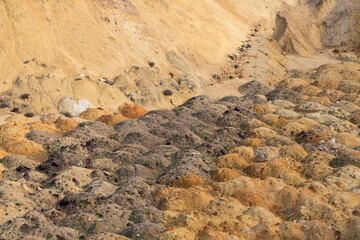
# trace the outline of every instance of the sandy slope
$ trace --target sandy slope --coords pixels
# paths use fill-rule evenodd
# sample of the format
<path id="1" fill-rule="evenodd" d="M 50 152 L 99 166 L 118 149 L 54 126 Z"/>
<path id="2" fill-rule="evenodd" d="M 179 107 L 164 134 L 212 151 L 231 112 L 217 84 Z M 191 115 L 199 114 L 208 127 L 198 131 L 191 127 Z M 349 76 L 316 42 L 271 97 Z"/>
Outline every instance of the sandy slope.
<path id="1" fill-rule="evenodd" d="M 93 105 L 113 109 L 128 100 L 124 95 L 137 91 L 139 96 L 154 94 L 150 99 L 139 97 L 139 103 L 151 108 L 165 108 L 173 105 L 171 101 L 178 103 L 191 96 L 202 92 L 202 87 L 207 85 L 210 77 L 226 59 L 228 53 L 232 53 L 257 22 L 267 19 L 267 31 L 272 31 L 274 13 L 284 2 L 294 4 L 292 0 L 284 1 L 217 0 L 207 1 L 143 1 L 138 0 L 128 1 L 103 0 L 53 1 L 6 0 L 0 2 L 0 88 L 2 92 L 12 89 L 12 100 L 24 93 L 29 93 L 33 96 L 27 103 L 32 109 L 20 107 L 25 102 L 12 102 L 9 107 L 17 107 L 24 112 L 33 111 L 38 113 L 55 111 L 58 99 L 65 96 L 76 98 L 87 98 Z M 192 88 L 185 87 L 170 99 L 164 99 L 161 93 L 165 87 L 157 79 L 162 79 L 168 89 L 179 91 L 171 85 L 176 85 L 176 79 L 184 76 L 191 82 Z M 143 79 L 138 72 L 130 76 L 126 71 L 133 65 L 148 68 L 148 61 L 155 62 L 155 68 L 149 70 L 154 73 L 153 79 Z M 118 84 L 116 88 L 101 84 L 97 79 L 106 78 L 111 80 L 120 74 L 125 74 L 129 79 Z M 79 75 L 88 76 L 81 84 L 74 81 Z M 175 80 L 170 81 L 169 72 L 175 73 Z M 143 80 L 135 86 L 137 77 Z"/>

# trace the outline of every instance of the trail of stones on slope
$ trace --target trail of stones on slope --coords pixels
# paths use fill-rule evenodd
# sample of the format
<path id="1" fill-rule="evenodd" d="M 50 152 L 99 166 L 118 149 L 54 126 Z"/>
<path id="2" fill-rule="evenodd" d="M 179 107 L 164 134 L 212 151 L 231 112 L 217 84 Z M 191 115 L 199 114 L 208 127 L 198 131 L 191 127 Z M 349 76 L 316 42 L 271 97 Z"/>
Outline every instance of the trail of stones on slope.
<path id="1" fill-rule="evenodd" d="M 8 155 L 0 160 L 3 167 L 0 189 L 0 239 L 205 239 L 355 239 L 359 236 L 360 208 L 360 141 L 358 129 L 360 118 L 360 65 L 352 62 L 333 65 L 325 65 L 310 71 L 293 71 L 273 89 L 257 81 L 252 81 L 240 86 L 239 90 L 243 97 L 227 97 L 217 100 L 202 96 L 189 99 L 186 103 L 172 110 L 152 111 L 143 116 L 144 111 L 135 107 L 128 107 L 120 112 L 129 119 L 121 119 L 100 109 L 91 109 L 81 116 L 91 121 L 78 124 L 67 118 L 47 118 L 48 125 L 55 124 L 55 129 L 63 128 L 65 132 L 53 133 L 41 124 L 26 135 L 21 137 L 41 146 L 45 152 L 40 159 L 37 155 L 28 154 L 32 148 L 23 148 L 22 155 Z M 21 132 L 3 125 L 0 133 L 15 134 Z"/>

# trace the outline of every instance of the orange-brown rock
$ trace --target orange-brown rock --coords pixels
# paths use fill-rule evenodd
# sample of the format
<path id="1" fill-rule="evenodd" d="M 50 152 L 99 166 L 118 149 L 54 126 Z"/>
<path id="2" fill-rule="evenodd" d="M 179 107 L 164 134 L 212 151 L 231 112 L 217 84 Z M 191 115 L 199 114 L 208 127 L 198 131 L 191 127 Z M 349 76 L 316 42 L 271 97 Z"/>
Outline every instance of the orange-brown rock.
<path id="1" fill-rule="evenodd" d="M 99 233 L 101 234 L 97 234 L 93 236 L 91 236 L 90 235 L 89 240 L 101 240 L 99 239 L 108 240 L 129 240 L 129 238 L 113 233 Z"/>
<path id="2" fill-rule="evenodd" d="M 307 160 L 308 162 L 315 161 L 321 162 L 327 164 L 334 158 L 335 158 L 335 156 L 329 153 L 322 151 L 317 150 L 312 152 L 307 156 Z"/>
<path id="3" fill-rule="evenodd" d="M 226 168 L 219 168 L 212 171 L 211 175 L 214 180 L 218 182 L 223 182 L 228 181 L 241 176 L 239 173 L 234 170 Z"/>
<path id="4" fill-rule="evenodd" d="M 261 139 L 257 138 L 248 138 L 244 140 L 243 145 L 245 146 L 252 147 L 253 149 L 257 147 L 261 147 L 265 145 L 265 144 Z"/>
<path id="5" fill-rule="evenodd" d="M 16 123 L 22 125 L 26 124 L 30 122 L 30 119 L 21 114 L 14 114 L 4 120 L 8 123 Z"/>
<path id="6" fill-rule="evenodd" d="M 96 121 L 99 117 L 106 114 L 110 114 L 109 112 L 102 109 L 92 108 L 90 108 L 82 113 L 81 112 L 80 118 L 82 118 L 86 120 L 92 121 Z"/>
<path id="7" fill-rule="evenodd" d="M 172 181 L 172 186 L 177 187 L 188 188 L 200 185 L 201 185 L 205 182 L 201 178 L 195 175 L 190 173 L 190 174 L 185 175 L 178 178 Z"/>
<path id="8" fill-rule="evenodd" d="M 350 148 L 355 148 L 360 146 L 360 138 L 353 134 L 344 132 L 335 135 L 334 138 L 336 142 Z"/>
<path id="9" fill-rule="evenodd" d="M 255 163 L 248 167 L 245 171 L 249 176 L 259 178 L 265 179 L 267 177 L 278 177 L 282 178 L 283 175 L 288 173 L 292 173 L 298 175 L 297 169 L 300 165 L 301 164 L 292 159 L 282 158 L 276 158 L 267 162 L 261 163 Z"/>
<path id="10" fill-rule="evenodd" d="M 286 124 L 287 122 L 288 121 L 284 118 L 280 116 L 274 114 L 268 113 L 270 114 L 263 115 L 260 119 L 267 124 L 271 126 L 275 126 L 280 127 Z"/>
<path id="11" fill-rule="evenodd" d="M 65 117 L 59 117 L 55 122 L 55 126 L 63 133 L 65 133 L 73 130 L 78 126 L 79 122 L 77 120 Z"/>
<path id="12" fill-rule="evenodd" d="M 304 131 L 308 131 L 308 127 L 298 122 L 290 122 L 281 128 L 282 135 L 283 134 L 285 136 L 295 136 Z"/>
<path id="13" fill-rule="evenodd" d="M 2 143 L 2 147 L 9 153 L 29 156 L 36 157 L 40 156 L 43 152 L 44 151 L 43 146 L 22 137 L 16 137 L 18 138 L 13 138 L 6 141 Z"/>
<path id="14" fill-rule="evenodd" d="M 249 119 L 243 123 L 242 123 L 240 127 L 245 130 L 250 131 L 257 128 L 263 127 L 267 128 L 268 126 L 263 122 L 255 118 L 250 118 L 252 119 Z"/>
<path id="15" fill-rule="evenodd" d="M 285 157 L 292 158 L 300 161 L 301 160 L 305 159 L 308 154 L 302 146 L 298 144 L 293 144 L 295 145 L 285 146 L 281 147 L 280 152 L 280 156 Z"/>
<path id="16" fill-rule="evenodd" d="M 138 105 L 134 104 L 126 104 L 123 106 L 119 107 L 118 111 L 124 116 L 128 118 L 135 119 L 135 118 L 139 118 L 146 114 L 147 112 L 144 108 Z"/>
<path id="17" fill-rule="evenodd" d="M 231 196 L 237 191 L 246 191 L 267 192 L 271 192 L 280 190 L 287 185 L 279 178 L 268 177 L 264 179 L 247 177 L 246 176 L 242 176 L 226 182 L 218 182 L 213 184 L 212 188 L 222 196 Z"/>
<path id="18" fill-rule="evenodd" d="M 311 162 L 307 164 L 302 167 L 303 168 L 302 173 L 306 178 L 310 178 L 314 180 L 318 180 L 334 172 L 336 170 L 327 164 L 322 162 L 314 161 L 309 161 Z"/>
<path id="19" fill-rule="evenodd" d="M 180 240 L 195 240 L 196 238 L 196 234 L 193 232 L 183 227 L 179 227 L 177 228 L 173 228 L 169 229 L 161 234 L 159 238 L 161 240 L 175 240 L 173 239 Z"/>
<path id="20" fill-rule="evenodd" d="M 272 106 L 263 104 L 256 104 L 250 107 L 250 109 L 251 109 L 257 113 L 260 114 L 265 114 L 274 112 L 275 110 Z"/>
<path id="21" fill-rule="evenodd" d="M 5 157 L 6 156 L 10 154 L 5 151 L 0 149 L 0 159 Z"/>
<path id="22" fill-rule="evenodd" d="M 324 91 L 322 92 L 317 96 L 321 97 L 319 96 L 324 96 L 328 97 L 329 100 L 333 103 L 337 101 L 345 95 L 342 91 L 336 90 L 332 90 L 328 91 Z"/>
<path id="23" fill-rule="evenodd" d="M 247 208 L 246 206 L 242 205 L 239 201 L 232 197 L 220 197 L 209 203 L 202 211 L 209 215 L 220 215 L 224 216 L 225 219 L 227 215 L 233 215 L 237 216 L 242 214 Z"/>
<path id="24" fill-rule="evenodd" d="M 315 127 L 315 126 L 319 124 L 314 120 L 307 118 L 303 117 L 295 121 L 297 122 L 304 125 L 309 128 Z"/>
<path id="25" fill-rule="evenodd" d="M 49 132 L 55 134 L 60 134 L 60 131 L 56 128 L 55 124 L 47 121 L 38 121 L 36 122 L 32 122 L 25 125 L 29 132 L 35 130 L 44 131 Z"/>
<path id="26" fill-rule="evenodd" d="M 235 207 L 234 211 L 238 211 L 245 208 L 240 202 L 232 198 L 234 201 L 227 206 L 228 210 L 225 214 L 220 214 L 222 208 L 225 207 L 222 203 L 222 198 L 219 202 L 218 199 L 212 202 L 208 205 L 213 205 L 213 203 L 218 204 L 220 208 L 218 213 L 206 215 L 204 212 L 197 211 L 195 212 L 188 212 L 181 214 L 177 221 L 178 226 L 183 226 L 190 230 L 194 232 L 212 230 L 224 232 L 241 232 L 244 230 L 244 226 L 237 218 L 234 214 L 227 214 L 231 208 Z M 235 200 L 240 207 L 239 209 L 236 205 L 232 204 Z M 207 212 L 209 211 L 208 206 L 203 209 Z"/>
<path id="27" fill-rule="evenodd" d="M 260 224 L 266 223 L 277 224 L 277 225 L 282 222 L 282 219 L 278 217 L 273 213 L 267 209 L 262 207 L 254 206 L 253 207 L 249 207 L 246 211 L 243 212 L 243 215 L 239 216 L 238 217 L 238 218 L 243 224 L 249 228 L 251 228 L 259 225 Z"/>
<path id="28" fill-rule="evenodd" d="M 27 132 L 25 128 L 21 125 L 16 123 L 7 123 L 0 126 L 0 140 L 2 141 L 6 139 L 9 139 L 17 137 L 25 137 L 25 136 Z"/>
<path id="29" fill-rule="evenodd" d="M 249 162 L 251 162 L 254 158 L 254 152 L 252 148 L 250 147 L 242 146 L 238 146 L 240 147 L 235 147 L 229 150 L 231 151 L 228 152 L 238 154 L 243 157 Z"/>
<path id="30" fill-rule="evenodd" d="M 309 101 L 316 102 L 325 106 L 328 106 L 332 104 L 332 103 L 327 96 L 312 96 L 307 100 Z"/>
<path id="31" fill-rule="evenodd" d="M 222 239 L 226 240 L 235 239 L 240 239 L 245 240 L 250 239 L 245 233 L 239 232 L 232 232 L 228 233 L 223 231 L 206 230 L 204 231 L 203 231 L 198 234 L 197 235 L 197 239 L 200 240 L 217 240 Z"/>
<path id="32" fill-rule="evenodd" d="M 104 123 L 110 126 L 112 126 L 127 119 L 123 116 L 119 114 L 120 115 L 109 114 L 105 114 L 96 119 L 96 121 L 99 121 Z"/>
<path id="33" fill-rule="evenodd" d="M 278 83 L 278 87 L 281 88 L 286 88 L 293 89 L 299 86 L 305 85 L 309 85 L 311 82 L 311 80 L 310 79 L 294 78 L 288 78 Z"/>
<path id="34" fill-rule="evenodd" d="M 276 132 L 268 128 L 264 127 L 258 127 L 260 128 L 253 129 L 250 134 L 251 137 L 253 137 L 265 139 L 269 139 L 274 137 L 278 134 Z"/>
<path id="35" fill-rule="evenodd" d="M 311 130 L 307 132 L 304 132 L 306 131 L 299 133 L 296 137 L 296 141 L 300 143 L 309 143 L 318 144 L 322 141 L 327 141 L 331 139 L 331 137 L 327 132 Z"/>
<path id="36" fill-rule="evenodd" d="M 157 192 L 155 197 L 158 201 L 159 209 L 163 210 L 167 210 L 180 212 L 200 210 L 211 202 L 214 198 L 207 193 L 198 189 L 192 188 L 188 189 L 174 188 L 167 188 L 161 190 Z"/>
<path id="37" fill-rule="evenodd" d="M 311 85 L 301 85 L 303 86 L 299 86 L 295 88 L 294 87 L 294 92 L 295 91 L 303 95 L 310 96 L 317 96 L 320 92 L 321 94 L 322 90 L 315 86 Z"/>
<path id="38" fill-rule="evenodd" d="M 275 201 L 277 205 L 278 210 L 293 209 L 298 206 L 299 202 L 301 202 L 305 197 L 306 199 L 306 195 L 303 195 L 299 190 L 294 187 L 290 186 L 287 186 L 282 189 L 281 190 L 276 192 L 275 196 L 276 200 Z M 314 194 L 309 190 L 307 190 L 306 194 Z"/>
<path id="39" fill-rule="evenodd" d="M 249 163 L 245 158 L 238 154 L 234 153 L 230 153 L 228 154 L 217 158 L 215 162 L 216 162 L 217 167 L 222 168 L 227 168 L 242 169 L 246 168 L 249 164 Z"/>
<path id="40" fill-rule="evenodd" d="M 269 200 L 265 194 L 259 192 L 251 191 L 237 191 L 231 196 L 241 202 L 244 205 L 250 207 L 254 206 L 261 207 L 268 209 L 271 211 L 273 210 L 274 206 L 274 204 Z"/>

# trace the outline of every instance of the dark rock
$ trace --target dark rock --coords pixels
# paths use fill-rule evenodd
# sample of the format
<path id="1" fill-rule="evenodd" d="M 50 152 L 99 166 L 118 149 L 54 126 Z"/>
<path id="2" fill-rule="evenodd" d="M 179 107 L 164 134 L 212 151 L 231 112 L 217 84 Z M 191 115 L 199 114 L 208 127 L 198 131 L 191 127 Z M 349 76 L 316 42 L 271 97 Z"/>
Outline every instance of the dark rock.
<path id="1" fill-rule="evenodd" d="M 267 99 L 270 101 L 281 100 L 286 100 L 295 103 L 300 103 L 303 99 L 303 95 L 289 89 L 283 88 L 279 88 L 266 94 Z"/>
<path id="2" fill-rule="evenodd" d="M 268 87 L 264 84 L 257 81 L 252 81 L 245 84 L 241 85 L 238 89 L 239 92 L 245 95 L 248 94 L 258 94 L 265 95 L 272 91 L 272 89 Z"/>
<path id="3" fill-rule="evenodd" d="M 58 138 L 58 136 L 52 133 L 45 131 L 34 130 L 32 131 L 26 135 L 26 138 L 30 140 L 39 144 L 44 145 L 49 143 Z"/>

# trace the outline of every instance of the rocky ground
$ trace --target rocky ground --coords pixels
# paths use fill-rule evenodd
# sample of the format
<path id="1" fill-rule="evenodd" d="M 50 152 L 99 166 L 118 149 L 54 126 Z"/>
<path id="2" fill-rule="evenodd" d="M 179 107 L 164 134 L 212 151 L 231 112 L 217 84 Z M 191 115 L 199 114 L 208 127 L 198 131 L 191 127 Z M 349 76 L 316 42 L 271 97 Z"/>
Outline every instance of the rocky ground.
<path id="1" fill-rule="evenodd" d="M 123 105 L 115 115 L 100 109 L 90 109 L 82 114 L 77 120 L 60 115 L 44 115 L 39 121 L 31 122 L 25 117 L 16 114 L 0 127 L 2 180 L 0 184 L 0 239 L 249 239 L 360 239 L 360 140 L 358 136 L 360 116 L 360 64 L 344 62 L 337 64 L 324 65 L 312 70 L 289 72 L 288 77 L 271 88 L 257 81 L 251 81 L 242 85 L 238 89 L 242 97 L 231 96 L 216 100 L 203 96 L 194 97 L 172 110 L 153 111 L 146 113 L 145 109 L 135 105 Z"/>
<path id="2" fill-rule="evenodd" d="M 266 1 L 262 4 L 253 1 L 243 0 L 235 4 L 227 0 L 215 1 L 203 8 L 200 2 L 176 1 L 171 5 L 161 1 L 88 1 L 49 3 L 41 12 L 31 1 L 23 0 L 23 8 L 11 1 L 0 2 L 0 19 L 4 18 L 6 32 L 12 32 L 11 37 L 0 43 L 10 49 L 0 56 L 0 62 L 7 56 L 8 64 L 0 64 L 0 160 L 0 239 L 147 239 L 176 240 L 297 239 L 342 239 L 347 240 L 360 239 L 360 68 L 358 44 L 359 0 L 339 1 Z M 78 46 L 71 41 L 50 40 L 53 49 L 40 54 L 31 43 L 49 46 L 43 24 L 53 26 L 55 34 L 70 40 L 76 34 Z M 22 21 L 28 17 L 39 17 L 39 29 L 27 28 Z M 197 16 L 197 25 L 182 22 L 183 16 Z M 74 30 L 62 20 L 69 19 L 77 23 Z M 102 58 L 96 59 L 99 50 L 98 43 L 103 43 Z M 82 22 L 95 25 L 89 33 Z M 225 29 L 223 22 L 224 16 L 230 16 Z M 128 43 L 133 41 L 139 46 L 135 49 Z M 156 41 L 154 49 L 149 49 L 149 44 Z M 211 23 L 207 16 L 209 12 L 213 13 Z M 165 21 L 170 14 L 174 22 Z M 145 22 L 141 19 L 151 19 L 155 22 Z"/>

